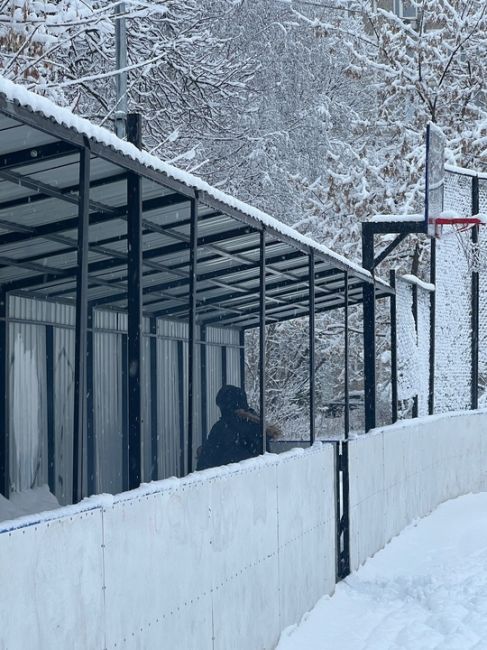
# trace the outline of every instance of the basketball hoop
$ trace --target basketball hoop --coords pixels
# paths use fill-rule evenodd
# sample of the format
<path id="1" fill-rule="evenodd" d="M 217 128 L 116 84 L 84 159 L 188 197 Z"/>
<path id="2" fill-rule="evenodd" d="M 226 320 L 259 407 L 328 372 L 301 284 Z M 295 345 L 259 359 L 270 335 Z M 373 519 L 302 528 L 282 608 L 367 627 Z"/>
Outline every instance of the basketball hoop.
<path id="1" fill-rule="evenodd" d="M 468 269 L 472 272 L 478 272 L 487 270 L 487 241 L 481 241 L 477 231 L 477 236 L 473 236 L 473 232 L 466 236 L 465 233 L 471 231 L 475 228 L 486 224 L 480 217 L 464 217 L 460 218 L 448 217 L 439 217 L 434 220 L 435 237 L 439 239 L 443 234 L 443 226 L 448 225 L 452 227 L 448 235 L 454 235 L 463 253 L 466 260 Z"/>

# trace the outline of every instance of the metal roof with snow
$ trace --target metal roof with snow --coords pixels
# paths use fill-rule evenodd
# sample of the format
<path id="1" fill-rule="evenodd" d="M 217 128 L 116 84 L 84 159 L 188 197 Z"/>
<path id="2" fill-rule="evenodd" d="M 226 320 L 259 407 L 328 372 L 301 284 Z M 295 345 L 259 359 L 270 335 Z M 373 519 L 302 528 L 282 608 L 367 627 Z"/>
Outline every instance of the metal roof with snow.
<path id="1" fill-rule="evenodd" d="M 316 313 L 343 306 L 345 277 L 348 281 L 348 304 L 361 303 L 363 284 L 375 282 L 377 298 L 393 292 L 387 284 L 373 278 L 368 271 L 290 228 L 270 216 L 214 188 L 202 180 L 164 162 L 69 111 L 6 80 L 0 78 L 0 283 L 4 291 L 16 292 L 27 290 L 54 300 L 74 300 L 76 293 L 78 213 L 80 198 L 80 150 L 90 149 L 89 207 L 88 298 L 91 305 L 127 310 L 128 271 L 127 232 L 128 222 L 127 177 L 131 172 L 141 176 L 143 276 L 142 289 L 144 314 L 187 320 L 189 311 L 191 203 L 197 198 L 198 237 L 197 242 L 196 310 L 198 323 L 242 328 L 259 325 L 259 266 L 261 231 L 265 231 L 266 322 L 271 323 L 306 315 L 309 311 L 309 259 L 313 255 L 315 268 Z"/>

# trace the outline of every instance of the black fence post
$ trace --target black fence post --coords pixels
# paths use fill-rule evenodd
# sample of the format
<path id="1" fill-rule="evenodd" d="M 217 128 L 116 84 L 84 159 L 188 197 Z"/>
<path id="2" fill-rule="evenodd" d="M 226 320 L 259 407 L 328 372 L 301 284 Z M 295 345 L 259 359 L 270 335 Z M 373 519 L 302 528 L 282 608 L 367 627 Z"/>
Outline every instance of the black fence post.
<path id="1" fill-rule="evenodd" d="M 179 411 L 178 415 L 179 425 L 179 454 L 180 476 L 181 477 L 185 475 L 185 402 L 185 379 L 184 356 L 184 348 L 183 341 L 179 340 L 177 342 L 177 356 L 178 378 L 178 401 Z"/>
<path id="2" fill-rule="evenodd" d="M 309 257 L 309 373 L 310 377 L 309 381 L 310 385 L 309 402 L 310 432 L 310 445 L 313 445 L 315 441 L 315 379 L 316 375 L 315 368 L 315 263 L 314 252 L 311 251 Z"/>
<path id="3" fill-rule="evenodd" d="M 207 329 L 205 325 L 200 325 L 200 338 L 201 342 L 200 349 L 200 371 L 201 393 L 201 426 L 202 442 L 206 440 L 208 435 L 208 398 L 207 375 Z"/>
<path id="4" fill-rule="evenodd" d="M 428 414 L 431 415 L 434 413 L 435 375 L 435 332 L 436 304 L 436 240 L 432 237 L 430 247 L 430 283 L 435 286 L 435 290 L 430 293 L 430 336 L 429 359 L 429 385 L 428 408 Z"/>
<path id="5" fill-rule="evenodd" d="M 347 270 L 344 273 L 344 336 L 344 432 L 345 440 L 348 440 L 350 429 L 350 397 L 349 374 L 349 285 L 349 275 Z"/>
<path id="6" fill-rule="evenodd" d="M 54 348 L 54 327 L 51 325 L 45 325 L 45 332 L 46 362 L 46 369 L 47 425 L 47 448 L 48 470 L 48 481 L 49 489 L 53 495 L 56 493 L 55 467 L 56 463 L 55 444 L 55 371 Z"/>
<path id="7" fill-rule="evenodd" d="M 9 336 L 8 317 L 8 294 L 2 289 L 0 289 L 0 493 L 8 499 L 10 491 L 9 460 L 9 408 L 8 410 L 10 392 L 9 381 L 9 345 L 8 340 Z"/>
<path id="8" fill-rule="evenodd" d="M 150 474 L 151 480 L 157 480 L 159 476 L 158 460 L 159 446 L 158 408 L 158 381 L 157 362 L 158 358 L 157 351 L 157 318 L 150 318 L 150 340 L 149 344 L 150 356 L 150 411 L 151 433 L 151 469 Z"/>
<path id="9" fill-rule="evenodd" d="M 364 399 L 365 421 L 365 432 L 376 427 L 376 352 L 375 319 L 375 283 L 363 283 L 363 332 L 364 354 Z M 373 274 L 374 262 L 374 231 L 367 226 L 370 224 L 364 223 L 362 227 L 362 266 Z"/>
<path id="10" fill-rule="evenodd" d="M 391 401 L 392 423 L 398 422 L 398 395 L 397 372 L 397 318 L 396 287 L 396 271 L 391 269 L 389 283 L 394 292 L 390 297 L 390 320 L 391 342 Z"/>
<path id="11" fill-rule="evenodd" d="M 239 351 L 240 373 L 240 385 L 245 391 L 245 333 L 245 329 L 240 329 L 239 334 Z"/>
<path id="12" fill-rule="evenodd" d="M 265 370 L 266 362 L 266 331 L 265 327 L 266 323 L 266 243 L 265 239 L 266 235 L 265 228 L 259 232 L 260 238 L 260 249 L 259 272 L 260 277 L 259 300 L 259 318 L 260 322 L 259 333 L 259 374 L 260 404 L 260 413 L 262 430 L 263 454 L 266 450 L 266 398 L 265 394 L 266 390 L 266 374 Z"/>
<path id="13" fill-rule="evenodd" d="M 471 360 L 472 364 L 471 371 L 471 409 L 478 409 L 479 365 L 479 271 L 474 269 L 471 275 L 471 328 L 472 332 L 471 339 Z M 479 200 L 479 179 L 477 175 L 472 178 L 472 216 L 478 215 L 480 211 Z M 471 232 L 472 245 L 477 247 L 479 239 L 479 225 L 474 225 Z"/>
<path id="14" fill-rule="evenodd" d="M 94 422 L 94 319 L 94 311 L 93 307 L 89 305 L 88 310 L 87 358 L 87 478 L 88 496 L 97 492 L 97 476 L 96 453 L 96 438 Z"/>
<path id="15" fill-rule="evenodd" d="M 127 231 L 128 261 L 127 265 L 128 277 L 128 329 L 127 333 L 128 365 L 128 489 L 134 489 L 140 485 L 142 478 L 142 371 L 141 365 L 142 357 L 141 351 L 142 343 L 142 190 L 141 178 L 136 172 L 127 172 Z M 141 114 L 129 114 L 127 118 L 127 140 L 141 148 Z"/>
<path id="16" fill-rule="evenodd" d="M 75 346 L 74 400 L 73 453 L 73 472 L 72 499 L 73 503 L 80 501 L 83 495 L 83 478 L 84 468 L 83 463 L 84 447 L 87 425 L 86 421 L 87 409 L 87 378 L 86 374 L 87 364 L 88 296 L 88 261 L 89 239 L 89 205 L 90 183 L 90 151 L 86 146 L 80 151 L 79 174 L 78 234 L 77 247 L 76 305 Z"/>
<path id="17" fill-rule="evenodd" d="M 413 317 L 415 325 L 416 340 L 418 335 L 418 288 L 417 284 L 412 284 L 412 307 Z M 419 396 L 417 393 L 413 398 L 413 404 L 412 417 L 417 419 L 419 412 Z"/>
<path id="18" fill-rule="evenodd" d="M 190 205 L 190 230 L 189 299 L 189 333 L 188 356 L 188 419 L 187 442 L 187 473 L 193 472 L 194 438 L 195 394 L 196 333 L 196 313 L 197 305 L 196 301 L 197 281 L 197 260 L 198 250 L 197 246 L 198 234 L 198 206 L 197 199 L 192 199 Z"/>

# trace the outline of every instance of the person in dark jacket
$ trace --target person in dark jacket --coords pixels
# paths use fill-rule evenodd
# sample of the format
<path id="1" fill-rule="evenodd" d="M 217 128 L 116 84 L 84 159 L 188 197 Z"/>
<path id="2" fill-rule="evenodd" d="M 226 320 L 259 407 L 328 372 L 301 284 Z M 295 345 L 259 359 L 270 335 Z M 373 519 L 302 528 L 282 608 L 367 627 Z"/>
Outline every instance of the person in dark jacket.
<path id="1" fill-rule="evenodd" d="M 230 385 L 225 385 L 217 392 L 216 403 L 221 412 L 221 417 L 214 425 L 199 451 L 197 469 L 200 470 L 236 462 L 263 454 L 262 430 L 259 416 L 249 407 L 245 391 L 241 388 Z M 267 427 L 267 438 L 275 436 L 278 430 L 274 427 Z"/>

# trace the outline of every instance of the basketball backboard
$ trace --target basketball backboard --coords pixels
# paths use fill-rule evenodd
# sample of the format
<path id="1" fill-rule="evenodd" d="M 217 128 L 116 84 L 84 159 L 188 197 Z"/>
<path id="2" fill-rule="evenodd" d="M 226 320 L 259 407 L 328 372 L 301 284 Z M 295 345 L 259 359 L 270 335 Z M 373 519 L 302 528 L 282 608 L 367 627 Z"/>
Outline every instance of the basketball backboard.
<path id="1" fill-rule="evenodd" d="M 426 132 L 426 154 L 425 177 L 425 230 L 431 237 L 435 236 L 435 220 L 440 217 L 443 211 L 444 188 L 445 142 L 445 137 L 440 128 L 429 122 Z"/>

